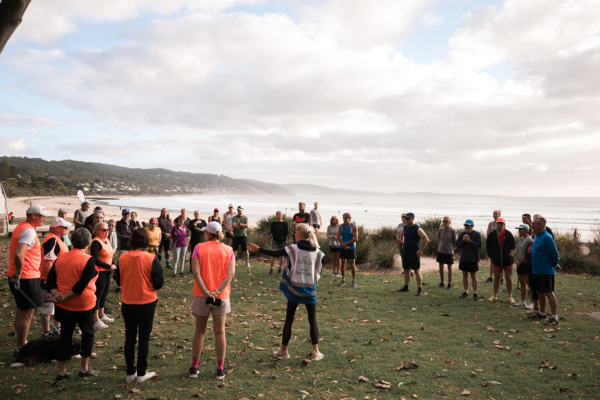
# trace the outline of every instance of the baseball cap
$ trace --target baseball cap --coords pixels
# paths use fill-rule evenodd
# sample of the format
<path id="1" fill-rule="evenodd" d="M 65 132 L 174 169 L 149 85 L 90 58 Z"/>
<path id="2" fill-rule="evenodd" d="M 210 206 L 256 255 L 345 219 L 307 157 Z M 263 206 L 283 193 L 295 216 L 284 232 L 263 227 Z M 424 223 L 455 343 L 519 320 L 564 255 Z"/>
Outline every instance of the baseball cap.
<path id="1" fill-rule="evenodd" d="M 530 228 L 529 226 L 525 224 L 522 224 L 517 227 L 515 228 L 518 229 L 522 229 L 529 230 Z"/>
<path id="2" fill-rule="evenodd" d="M 122 209 L 122 214 L 130 214 L 130 209 L 126 208 Z"/>
<path id="3" fill-rule="evenodd" d="M 65 212 L 63 213 L 67 213 L 68 212 L 66 208 L 60 208 L 58 211 L 58 213 Z"/>
<path id="4" fill-rule="evenodd" d="M 415 217 L 414 213 L 410 212 L 408 213 L 406 213 L 405 217 L 409 218 L 413 218 Z"/>
<path id="5" fill-rule="evenodd" d="M 233 204 L 229 204 L 228 208 L 233 208 L 234 207 Z"/>
<path id="6" fill-rule="evenodd" d="M 500 217 L 496 219 L 496 222 L 505 223 L 506 225 L 506 221 L 505 218 L 501 217 Z"/>
<path id="7" fill-rule="evenodd" d="M 63 218 L 59 217 L 56 217 L 51 223 L 50 227 L 52 228 L 62 226 L 67 228 L 68 229 L 72 224 Z"/>
<path id="8" fill-rule="evenodd" d="M 221 226 L 218 222 L 214 221 L 210 221 L 204 228 L 201 228 L 201 231 L 207 231 L 211 233 L 212 234 L 217 234 L 217 233 L 222 231 L 222 227 Z"/>
<path id="9" fill-rule="evenodd" d="M 243 210 L 245 209 L 241 206 L 238 206 L 237 210 Z"/>
<path id="10" fill-rule="evenodd" d="M 101 211 L 102 209 L 102 207 L 98 206 L 97 207 L 96 206 L 94 210 L 96 211 L 99 210 Z"/>
<path id="11" fill-rule="evenodd" d="M 214 211 L 219 211 L 219 208 L 215 208 Z"/>
<path id="12" fill-rule="evenodd" d="M 470 226 L 474 226 L 474 221 L 470 219 L 467 219 L 464 223 L 464 225 Z"/>
<path id="13" fill-rule="evenodd" d="M 26 214 L 39 214 L 48 217 L 52 215 L 41 205 L 33 204 L 35 205 L 31 205 L 26 211 Z"/>

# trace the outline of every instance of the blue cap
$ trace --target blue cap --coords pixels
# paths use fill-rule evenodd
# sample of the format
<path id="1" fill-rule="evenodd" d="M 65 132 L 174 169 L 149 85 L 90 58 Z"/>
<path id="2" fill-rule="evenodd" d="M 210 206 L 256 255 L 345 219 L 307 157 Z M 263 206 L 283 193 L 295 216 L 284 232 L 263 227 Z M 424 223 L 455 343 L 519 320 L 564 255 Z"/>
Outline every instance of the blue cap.
<path id="1" fill-rule="evenodd" d="M 129 214 L 130 213 L 130 209 L 126 208 L 125 208 L 122 210 L 122 214 L 127 214 L 125 213 Z"/>
<path id="2" fill-rule="evenodd" d="M 467 219 L 464 224 L 465 225 L 470 226 L 474 226 L 474 221 L 470 219 Z"/>

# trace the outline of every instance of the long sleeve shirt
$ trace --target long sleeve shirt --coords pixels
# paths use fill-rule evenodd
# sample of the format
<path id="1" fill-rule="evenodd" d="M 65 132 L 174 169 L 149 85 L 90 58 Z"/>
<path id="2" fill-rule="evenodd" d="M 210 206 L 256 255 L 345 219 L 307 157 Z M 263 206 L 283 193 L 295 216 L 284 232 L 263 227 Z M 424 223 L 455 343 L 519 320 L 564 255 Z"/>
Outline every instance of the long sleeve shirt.
<path id="1" fill-rule="evenodd" d="M 100 259 L 99 255 L 102 249 L 102 248 L 101 244 L 97 241 L 93 241 L 90 247 L 90 249 L 89 253 L 95 261 L 95 265 L 99 267 L 103 272 L 110 272 L 111 268 L 112 265 L 104 262 Z"/>
<path id="2" fill-rule="evenodd" d="M 558 251 L 554 239 L 546 230 L 541 233 L 536 235 L 532 245 L 531 254 L 532 273 L 538 275 L 554 275 L 557 265 L 560 260 Z"/>

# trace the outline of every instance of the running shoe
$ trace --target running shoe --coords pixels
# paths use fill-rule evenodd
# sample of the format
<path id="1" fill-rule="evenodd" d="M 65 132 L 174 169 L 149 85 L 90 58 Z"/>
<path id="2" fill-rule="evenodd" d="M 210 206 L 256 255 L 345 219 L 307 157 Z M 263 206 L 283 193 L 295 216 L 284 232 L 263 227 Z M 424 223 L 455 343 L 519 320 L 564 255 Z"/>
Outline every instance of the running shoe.
<path id="1" fill-rule="evenodd" d="M 339 286 L 345 286 L 346 284 L 346 283 L 343 279 L 339 284 Z"/>
<path id="2" fill-rule="evenodd" d="M 283 351 L 280 349 L 277 351 L 272 353 L 273 357 L 280 359 L 289 359 L 290 357 L 290 356 L 287 350 Z"/>
<path id="3" fill-rule="evenodd" d="M 401 275 L 404 275 L 404 271 L 402 271 Z"/>
<path id="4" fill-rule="evenodd" d="M 112 314 L 112 310 L 109 305 L 106 305 L 104 309 L 104 313 L 107 314 Z"/>
<path id="5" fill-rule="evenodd" d="M 513 296 L 509 296 L 508 300 L 510 304 L 515 304 L 516 302 Z"/>
<path id="6" fill-rule="evenodd" d="M 441 288 L 442 288 L 446 286 L 444 282 L 443 281 L 437 286 Z"/>
<path id="7" fill-rule="evenodd" d="M 357 287 L 357 284 L 354 280 L 351 284 L 352 287 Z"/>
<path id="8" fill-rule="evenodd" d="M 336 273 L 332 273 L 331 277 L 337 277 Z"/>
<path id="9" fill-rule="evenodd" d="M 118 285 L 115 289 L 115 293 L 121 293 L 121 287 L 119 286 Z"/>
<path id="10" fill-rule="evenodd" d="M 496 295 L 492 295 L 488 300 L 490 302 L 495 302 L 497 301 L 497 297 Z"/>
<path id="11" fill-rule="evenodd" d="M 191 366 L 189 370 L 189 378 L 197 378 L 198 376 L 199 369 L 197 367 Z"/>
<path id="12" fill-rule="evenodd" d="M 476 292 L 475 294 L 474 292 L 473 296 L 473 300 L 475 301 L 479 301 L 479 297 Z"/>
<path id="13" fill-rule="evenodd" d="M 521 301 L 518 302 L 514 304 L 515 307 L 526 306 L 527 304 L 526 302 L 521 300 Z"/>
<path id="14" fill-rule="evenodd" d="M 413 274 L 415 273 L 411 271 L 411 277 L 412 277 L 416 276 Z"/>
<path id="15" fill-rule="evenodd" d="M 504 279 L 501 279 L 500 282 L 501 285 L 505 284 L 505 283 Z"/>
<path id="16" fill-rule="evenodd" d="M 408 286 L 405 286 L 400 289 L 396 291 L 400 292 L 409 292 L 409 290 Z"/>
<path id="17" fill-rule="evenodd" d="M 548 321 L 543 324 L 547 326 L 553 326 L 561 324 L 557 318 L 551 317 Z"/>
<path id="18" fill-rule="evenodd" d="M 183 272 L 182 272 L 180 272 L 180 276 L 182 276 L 183 278 L 184 274 Z"/>
<path id="19" fill-rule="evenodd" d="M 53 331 L 49 331 L 47 332 L 43 332 L 41 336 L 43 338 L 47 338 L 53 336 Z"/>
<path id="20" fill-rule="evenodd" d="M 272 267 L 269 271 L 268 275 L 273 275 L 273 270 Z"/>
<path id="21" fill-rule="evenodd" d="M 174 273 L 172 276 L 173 278 L 177 277 L 177 274 Z"/>
<path id="22" fill-rule="evenodd" d="M 137 380 L 136 378 L 137 383 L 142 383 L 147 381 L 157 376 L 155 372 L 149 372 L 147 371 L 145 375 L 141 376 L 137 376 Z"/>
<path id="23" fill-rule="evenodd" d="M 131 375 L 127 375 L 126 378 L 126 383 L 131 383 L 136 379 L 137 375 L 136 373 L 135 373 Z"/>
<path id="24" fill-rule="evenodd" d="M 493 283 L 493 279 L 494 278 L 490 277 L 484 282 L 487 283 Z"/>
<path id="25" fill-rule="evenodd" d="M 227 374 L 227 369 L 217 369 L 216 379 L 219 380 L 225 380 L 225 378 Z"/>
<path id="26" fill-rule="evenodd" d="M 108 325 L 104 324 L 100 319 L 95 322 L 94 323 L 94 329 L 107 329 L 108 327 Z"/>
<path id="27" fill-rule="evenodd" d="M 324 354 L 320 352 L 315 352 L 311 353 L 311 360 L 316 361 L 320 360 L 324 358 Z"/>
<path id="28" fill-rule="evenodd" d="M 467 298 L 469 297 L 467 292 L 463 292 L 459 298 Z"/>
<path id="29" fill-rule="evenodd" d="M 71 376 L 71 372 L 66 371 L 65 375 L 57 375 L 55 380 L 57 383 L 62 381 L 70 377 Z"/>
<path id="30" fill-rule="evenodd" d="M 451 281 L 449 281 L 447 287 L 449 288 L 447 289 L 452 289 L 452 286 Z"/>
<path id="31" fill-rule="evenodd" d="M 528 303 L 530 304 L 526 304 L 526 308 L 528 309 L 532 309 L 530 310 L 534 309 L 534 303 Z"/>
<path id="32" fill-rule="evenodd" d="M 544 320 L 548 317 L 545 315 L 543 315 L 538 312 L 539 313 L 537 313 L 533 315 L 528 316 L 529 319 L 542 319 Z"/>
<path id="33" fill-rule="evenodd" d="M 415 295 L 416 297 L 420 297 L 426 295 L 421 291 L 423 290 L 418 290 L 416 294 Z"/>
<path id="34" fill-rule="evenodd" d="M 114 322 L 114 319 L 111 318 L 106 315 L 105 315 L 99 319 L 105 323 L 109 323 Z"/>
<path id="35" fill-rule="evenodd" d="M 281 274 L 282 270 L 280 267 L 278 270 L 278 274 Z"/>
<path id="36" fill-rule="evenodd" d="M 79 371 L 78 376 L 78 377 L 83 378 L 95 376 L 99 375 L 100 371 L 90 369 L 89 367 L 88 370 L 85 372 L 83 372 Z"/>
<path id="37" fill-rule="evenodd" d="M 246 267 L 251 268 L 251 266 L 247 261 L 246 266 Z"/>

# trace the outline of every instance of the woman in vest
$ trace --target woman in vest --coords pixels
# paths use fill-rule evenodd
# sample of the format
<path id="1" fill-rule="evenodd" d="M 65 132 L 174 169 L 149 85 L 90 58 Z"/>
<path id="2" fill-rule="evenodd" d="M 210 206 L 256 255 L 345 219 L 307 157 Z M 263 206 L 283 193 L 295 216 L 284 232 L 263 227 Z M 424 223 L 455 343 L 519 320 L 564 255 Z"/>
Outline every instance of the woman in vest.
<path id="1" fill-rule="evenodd" d="M 162 268 L 157 257 L 143 250 L 149 246 L 149 239 L 148 232 L 142 228 L 133 230 L 128 243 L 131 250 L 121 256 L 115 274 L 115 280 L 122 290 L 122 306 L 121 311 L 125 324 L 125 338 L 124 354 L 127 366 L 126 382 L 130 383 L 137 378 L 138 383 L 144 382 L 154 377 L 156 373 L 147 371 L 147 363 L 150 335 L 152 331 L 153 323 L 157 301 L 156 291 L 162 288 L 164 282 Z M 139 338 L 137 369 L 135 363 L 135 349 L 138 332 Z"/>
<path id="2" fill-rule="evenodd" d="M 232 248 L 222 243 L 223 236 L 221 224 L 213 220 L 203 228 L 207 241 L 199 244 L 193 249 L 192 260 L 192 268 L 195 280 L 193 287 L 194 298 L 192 307 L 192 311 L 196 317 L 196 327 L 192 350 L 192 365 L 189 371 L 189 377 L 198 378 L 198 368 L 199 358 L 201 354 L 207 329 L 208 319 L 212 313 L 217 363 L 217 370 L 216 379 L 224 380 L 227 372 L 224 368 L 224 363 L 226 348 L 226 341 L 225 330 L 226 316 L 231 310 L 229 299 L 230 291 L 230 283 L 235 274 L 235 257 Z"/>
<path id="3" fill-rule="evenodd" d="M 78 325 L 82 333 L 81 340 L 81 362 L 78 377 L 84 377 L 97 376 L 99 372 L 89 368 L 89 360 L 92 354 L 94 339 L 94 311 L 96 303 L 96 282 L 98 274 L 96 270 L 94 258 L 84 252 L 92 242 L 91 233 L 86 229 L 79 229 L 74 231 L 71 238 L 73 249 L 56 260 L 47 277 L 47 286 L 53 295 L 53 300 L 56 304 L 55 319 L 61 323 L 61 334 L 59 342 L 57 359 L 59 366 L 59 373 L 56 378 L 57 383 L 71 376 L 66 369 L 66 363 L 71 357 L 71 346 L 75 326 Z"/>
<path id="4" fill-rule="evenodd" d="M 162 235 L 162 231 L 158 227 L 158 220 L 152 217 L 149 221 L 149 225 L 144 229 L 148 232 L 149 238 L 149 244 L 146 251 L 154 255 L 158 255 Z"/>
<path id="5" fill-rule="evenodd" d="M 303 222 L 295 226 L 295 236 L 296 244 L 279 250 L 269 250 L 260 248 L 254 244 L 250 244 L 249 251 L 258 251 L 263 254 L 274 257 L 286 256 L 288 260 L 281 279 L 279 288 L 284 294 L 288 301 L 281 349 L 273 353 L 274 358 L 290 358 L 287 348 L 292 334 L 292 325 L 298 304 L 304 304 L 307 310 L 310 329 L 310 335 L 313 349 L 311 360 L 320 360 L 325 357 L 318 349 L 318 329 L 316 317 L 316 282 L 320 279 L 322 268 L 322 259 L 324 255 L 319 249 L 318 242 L 313 228 Z"/>
<path id="6" fill-rule="evenodd" d="M 96 283 L 96 296 L 97 298 L 95 311 L 94 324 L 94 329 L 105 329 L 109 327 L 105 323 L 114 322 L 114 320 L 106 315 L 104 311 L 106 304 L 106 299 L 110 288 L 111 274 L 116 268 L 113 261 L 113 250 L 108 235 L 110 230 L 107 223 L 101 222 L 95 225 L 94 229 L 95 233 L 95 237 L 90 247 L 90 255 L 94 258 L 96 269 L 99 274 Z"/>

